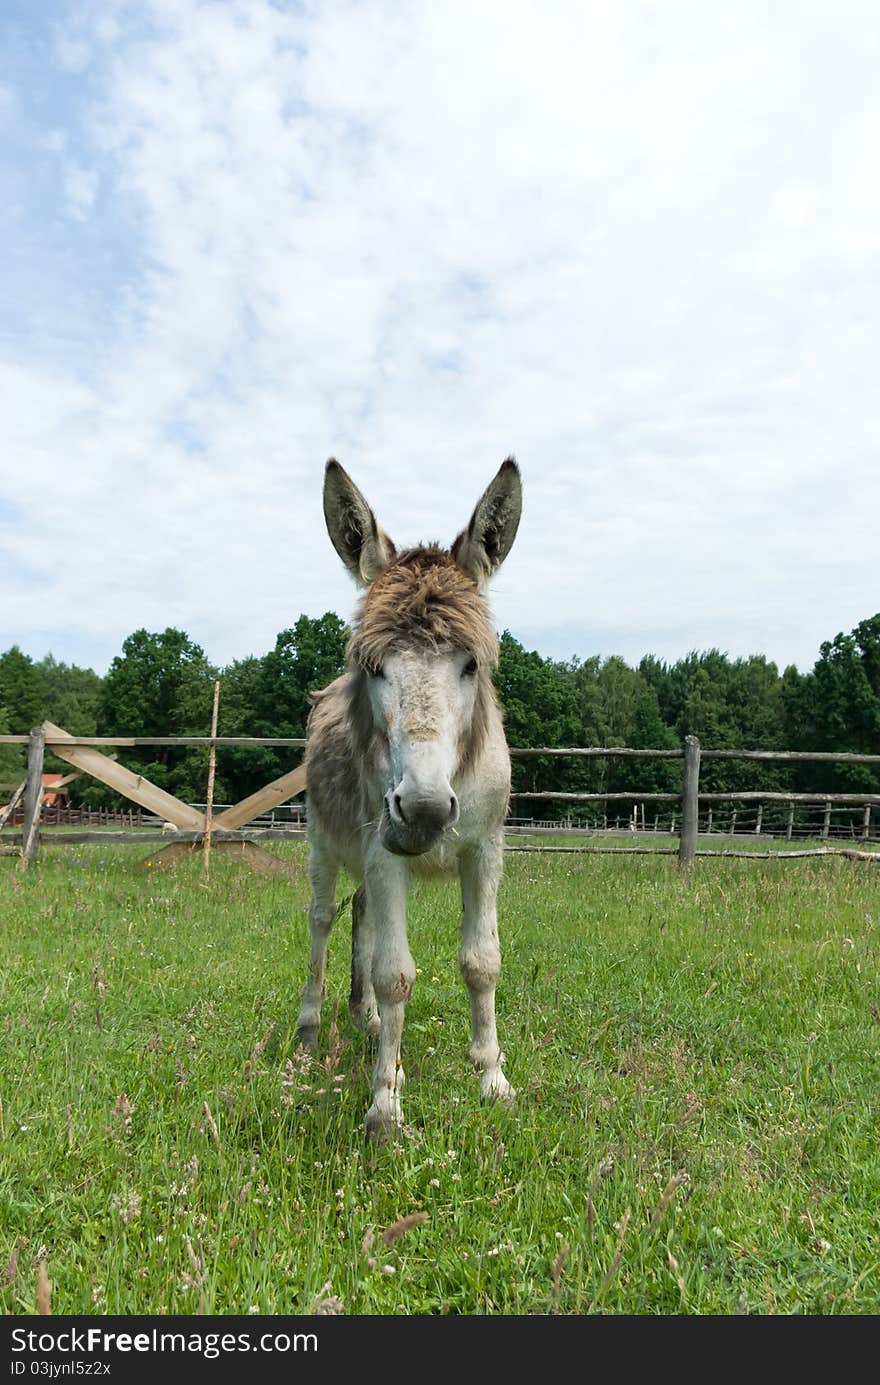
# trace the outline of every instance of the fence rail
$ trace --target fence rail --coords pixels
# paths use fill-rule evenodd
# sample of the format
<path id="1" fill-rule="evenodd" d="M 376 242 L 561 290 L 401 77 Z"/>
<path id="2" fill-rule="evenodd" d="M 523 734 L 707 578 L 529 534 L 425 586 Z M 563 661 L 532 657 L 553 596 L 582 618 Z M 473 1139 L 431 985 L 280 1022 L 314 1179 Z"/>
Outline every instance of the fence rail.
<path id="1" fill-rule="evenodd" d="M 195 748 L 204 748 L 230 746 L 266 746 L 304 748 L 307 741 L 303 738 L 217 737 L 142 737 L 113 736 L 91 737 L 60 736 L 47 733 L 44 738 L 46 746 L 85 747 L 111 746 L 118 747 L 157 746 Z M 29 735 L 14 734 L 1 734 L 0 744 L 29 744 Z"/>
<path id="2" fill-rule="evenodd" d="M 767 761 L 824 762 L 880 764 L 880 755 L 830 751 L 785 751 L 763 750 L 707 749 L 701 748 L 701 760 L 737 759 Z M 683 748 L 657 750 L 625 747 L 579 747 L 571 748 L 545 747 L 541 748 L 511 748 L 510 754 L 512 758 L 557 757 L 564 756 L 598 758 L 606 757 L 625 758 L 681 759 L 686 756 Z"/>
<path id="3" fill-rule="evenodd" d="M 47 732 L 44 745 L 124 747 L 155 746 L 191 748 L 267 746 L 276 747 L 305 748 L 306 738 L 252 737 L 135 737 L 119 735 L 87 737 L 57 736 Z M 700 747 L 701 760 L 727 760 L 734 759 L 750 761 L 880 764 L 880 754 L 828 751 L 709 749 Z M 684 748 L 649 749 L 615 746 L 608 747 L 519 747 L 510 749 L 511 758 L 571 757 L 586 758 L 609 758 L 684 759 Z M 31 737 L 25 734 L 1 734 L 0 744 L 27 745 Z"/>

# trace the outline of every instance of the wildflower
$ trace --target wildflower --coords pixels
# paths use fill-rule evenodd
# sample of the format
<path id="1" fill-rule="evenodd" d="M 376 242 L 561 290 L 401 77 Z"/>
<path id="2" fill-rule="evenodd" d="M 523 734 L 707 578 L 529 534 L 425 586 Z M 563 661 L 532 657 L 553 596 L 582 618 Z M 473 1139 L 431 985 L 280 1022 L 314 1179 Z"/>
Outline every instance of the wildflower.
<path id="1" fill-rule="evenodd" d="M 134 1107 L 124 1090 L 115 1102 L 111 1112 L 112 1118 L 122 1130 L 125 1137 L 130 1136 L 132 1131 L 132 1120 Z"/>
<path id="2" fill-rule="evenodd" d="M 124 1224 L 128 1224 L 139 1217 L 142 1201 L 141 1196 L 136 1190 L 131 1190 L 126 1197 L 115 1193 L 111 1198 L 111 1206 L 119 1215 Z"/>
<path id="3" fill-rule="evenodd" d="M 411 1229 L 423 1224 L 429 1220 L 429 1214 L 424 1211 L 419 1211 L 401 1218 L 387 1228 L 383 1234 L 383 1243 L 387 1246 L 392 1245 Z"/>
<path id="4" fill-rule="evenodd" d="M 332 1282 L 328 1280 L 322 1287 L 314 1299 L 313 1312 L 317 1315 L 340 1315 L 344 1313 L 344 1302 L 337 1296 L 333 1295 L 333 1289 Z"/>

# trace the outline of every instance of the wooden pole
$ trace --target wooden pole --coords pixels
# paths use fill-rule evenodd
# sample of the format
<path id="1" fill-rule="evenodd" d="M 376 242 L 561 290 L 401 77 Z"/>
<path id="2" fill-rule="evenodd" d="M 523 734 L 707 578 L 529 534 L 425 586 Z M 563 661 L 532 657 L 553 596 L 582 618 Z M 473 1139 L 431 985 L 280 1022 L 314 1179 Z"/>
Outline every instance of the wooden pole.
<path id="1" fill-rule="evenodd" d="M 831 812 L 831 802 L 826 800 L 822 833 L 822 839 L 827 839 L 829 835 Z"/>
<path id="2" fill-rule="evenodd" d="M 758 805 L 756 823 L 755 834 L 760 835 L 762 830 L 763 808 L 763 803 Z"/>
<path id="3" fill-rule="evenodd" d="M 862 837 L 864 839 L 868 839 L 870 831 L 870 826 L 871 806 L 869 805 L 865 805 L 863 822 Z"/>
<path id="4" fill-rule="evenodd" d="M 699 799 L 700 743 L 696 736 L 687 736 L 685 740 L 684 769 L 682 799 L 682 820 L 679 850 L 679 866 L 688 867 L 693 863 L 696 852 L 698 829 Z"/>
<path id="5" fill-rule="evenodd" d="M 794 821 L 795 807 L 793 800 L 789 806 L 789 811 L 786 834 L 786 839 L 790 841 L 792 838 Z"/>
<path id="6" fill-rule="evenodd" d="M 45 738 L 43 729 L 39 727 L 31 730 L 28 746 L 27 778 L 25 792 L 21 855 L 19 866 L 20 870 L 26 870 L 36 857 L 39 844 L 39 824 L 42 799 L 42 778 L 45 748 Z"/>
<path id="7" fill-rule="evenodd" d="M 209 754 L 209 764 L 206 800 L 204 849 L 204 866 L 205 876 L 209 875 L 213 812 L 213 803 L 216 755 L 216 747 L 213 742 L 217 732 L 218 710 L 220 684 L 218 680 L 214 685 L 214 690 L 211 729 L 212 742 Z"/>

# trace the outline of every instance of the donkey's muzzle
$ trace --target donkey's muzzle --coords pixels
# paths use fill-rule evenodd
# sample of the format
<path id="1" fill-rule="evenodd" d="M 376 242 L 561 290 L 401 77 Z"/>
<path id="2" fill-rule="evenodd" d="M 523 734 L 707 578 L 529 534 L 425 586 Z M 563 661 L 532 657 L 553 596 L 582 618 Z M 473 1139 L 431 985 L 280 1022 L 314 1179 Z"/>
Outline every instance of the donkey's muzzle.
<path id="1" fill-rule="evenodd" d="M 437 844 L 444 832 L 458 820 L 459 808 L 457 797 L 448 785 L 442 792 L 428 796 L 410 791 L 403 784 L 386 795 L 380 834 L 383 845 L 396 855 L 421 855 Z"/>

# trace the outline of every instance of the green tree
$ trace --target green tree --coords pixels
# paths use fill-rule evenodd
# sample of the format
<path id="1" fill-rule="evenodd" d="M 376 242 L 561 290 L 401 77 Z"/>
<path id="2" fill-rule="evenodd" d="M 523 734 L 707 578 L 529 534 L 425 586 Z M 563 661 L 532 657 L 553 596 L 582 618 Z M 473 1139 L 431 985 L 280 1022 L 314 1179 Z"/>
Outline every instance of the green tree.
<path id="1" fill-rule="evenodd" d="M 267 734 L 257 716 L 262 660 L 254 655 L 231 663 L 222 673 L 218 725 L 219 734 L 225 736 L 256 736 Z M 270 747 L 241 747 L 219 748 L 217 759 L 218 773 L 232 802 L 237 802 L 277 776 L 278 755 Z"/>
<path id="2" fill-rule="evenodd" d="M 9 787 L 17 787 L 24 777 L 26 765 L 26 747 L 22 746 L 0 744 L 0 805 L 8 803 L 10 796 Z M 11 731 L 10 719 L 6 708 L 0 705 L 0 735 L 19 734 Z"/>
<path id="3" fill-rule="evenodd" d="M 310 707 L 309 694 L 326 686 L 343 672 L 345 664 L 345 650 L 348 632 L 344 623 L 334 613 L 328 612 L 318 619 L 302 614 L 294 626 L 279 633 L 273 650 L 264 656 L 255 690 L 255 715 L 264 735 L 304 736 Z"/>
<path id="4" fill-rule="evenodd" d="M 529 651 L 506 630 L 500 638 L 500 655 L 495 681 L 504 714 L 507 739 L 511 747 L 556 747 L 576 744 L 578 736 L 577 697 L 569 666 L 544 658 L 535 651 Z M 567 791 L 580 786 L 576 772 L 573 779 L 571 762 L 550 756 L 524 759 L 515 758 L 512 767 L 512 788 L 514 792 L 561 790 Z M 565 816 L 564 805 L 538 800 L 534 804 L 522 803 L 523 811 L 548 818 Z"/>
<path id="5" fill-rule="evenodd" d="M 15 645 L 0 656 L 0 703 L 6 710 L 10 731 L 6 734 L 26 734 L 45 719 L 46 699 L 45 677 L 41 667 Z"/>
<path id="6" fill-rule="evenodd" d="M 274 649 L 263 657 L 258 675 L 253 686 L 255 734 L 266 736 L 305 737 L 310 704 L 310 693 L 324 688 L 344 671 L 348 632 L 344 622 L 331 611 L 318 618 L 301 615 L 294 626 L 278 634 Z M 281 775 L 297 761 L 299 751 L 281 749 L 269 752 L 267 763 L 273 767 L 269 778 Z"/>
<path id="7" fill-rule="evenodd" d="M 662 750 L 679 748 L 679 741 L 674 731 L 661 718 L 656 690 L 639 674 L 638 678 L 626 744 L 633 748 Z M 613 762 L 617 767 L 616 774 L 620 778 L 619 789 L 631 788 L 645 792 L 679 792 L 681 783 L 683 766 L 679 760 L 649 759 L 632 759 Z"/>
<path id="8" fill-rule="evenodd" d="M 124 640 L 121 654 L 114 659 L 102 686 L 98 716 L 99 734 L 142 736 L 207 736 L 210 732 L 213 686 L 217 673 L 202 649 L 180 630 L 169 628 L 159 634 L 140 629 Z M 203 801 L 206 790 L 208 751 L 163 747 L 148 747 L 126 753 L 126 764 L 163 788 L 190 801 Z M 106 791 L 94 786 L 88 790 L 88 801 L 106 801 Z M 223 784 L 214 786 L 218 802 L 223 798 Z"/>
<path id="9" fill-rule="evenodd" d="M 94 671 L 57 661 L 50 652 L 35 666 L 41 671 L 44 693 L 44 716 L 73 735 L 92 736 L 97 734 L 98 715 L 101 696 L 102 680 Z"/>
<path id="10" fill-rule="evenodd" d="M 859 624 L 848 636 L 840 633 L 832 640 L 822 644 L 819 657 L 810 676 L 799 686 L 797 699 L 790 695 L 789 702 L 800 714 L 804 748 L 843 751 L 864 754 L 880 754 L 880 618 L 879 614 Z M 880 777 L 873 766 L 827 764 L 813 767 L 813 787 L 836 791 L 879 791 Z"/>

